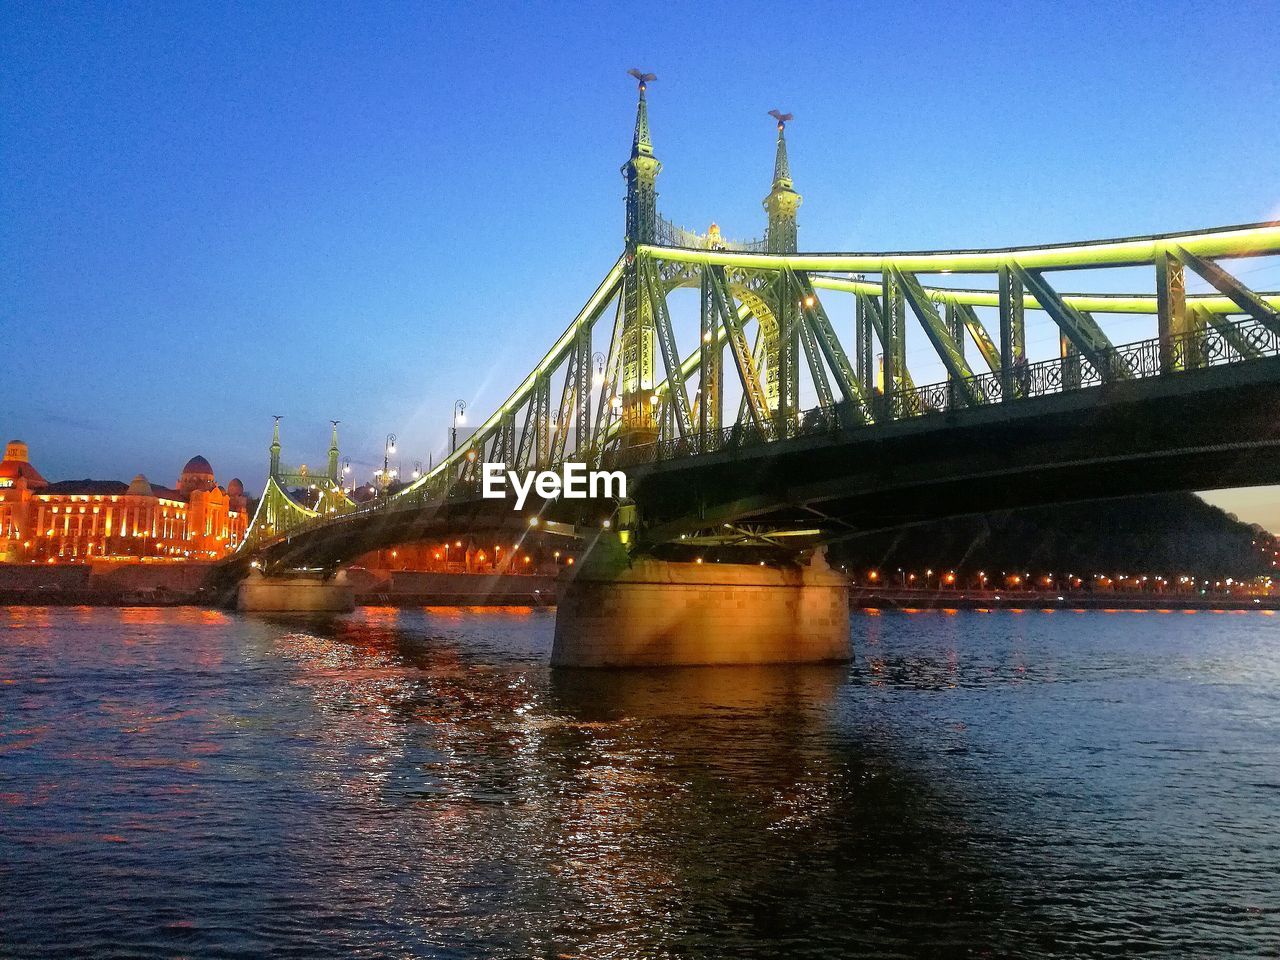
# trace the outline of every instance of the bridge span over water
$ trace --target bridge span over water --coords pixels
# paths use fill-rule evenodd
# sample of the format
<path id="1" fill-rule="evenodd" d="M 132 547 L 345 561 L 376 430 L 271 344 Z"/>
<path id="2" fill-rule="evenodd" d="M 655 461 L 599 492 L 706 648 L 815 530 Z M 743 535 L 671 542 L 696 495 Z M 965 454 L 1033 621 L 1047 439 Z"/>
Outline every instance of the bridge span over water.
<path id="1" fill-rule="evenodd" d="M 373 548 L 473 530 L 517 535 L 533 527 L 593 545 L 562 603 L 557 657 L 564 662 L 605 663 L 802 659 L 831 655 L 847 638 L 847 619 L 831 614 L 832 578 L 806 561 L 817 545 L 872 530 L 976 511 L 1149 492 L 1272 483 L 1280 477 L 1280 294 L 1251 290 L 1237 266 L 1280 254 L 1280 223 L 1261 223 L 1163 235 L 1006 249 L 887 253 L 812 253 L 798 251 L 796 193 L 781 119 L 764 238 L 745 242 L 676 227 L 656 212 L 657 173 L 642 82 L 630 157 L 622 169 L 627 186 L 624 251 L 562 333 L 499 407 L 445 461 L 395 494 L 357 505 L 341 490 L 335 439 L 325 476 L 307 476 L 280 466 L 278 433 L 266 490 L 246 540 L 227 570 L 332 570 Z M 499 462 L 514 470 L 548 469 L 570 462 L 627 473 L 628 498 L 619 501 L 533 500 L 522 510 L 479 496 L 482 464 Z M 726 597 L 776 597 L 748 603 L 786 642 L 772 643 L 726 613 Z M 724 650 L 705 635 L 727 626 L 752 635 Z M 655 615 L 657 597 L 680 595 L 687 615 Z M 605 634 L 623 622 L 648 621 L 612 647 Z M 1052 349 L 1028 353 L 1028 331 L 1050 334 Z M 921 385 L 907 363 L 910 329 L 914 365 L 934 371 Z M 697 559 L 719 550 L 715 576 Z M 736 550 L 753 565 L 729 572 Z M 1137 279 L 1144 292 L 1116 293 Z M 1082 281 L 1103 293 L 1075 293 Z"/>

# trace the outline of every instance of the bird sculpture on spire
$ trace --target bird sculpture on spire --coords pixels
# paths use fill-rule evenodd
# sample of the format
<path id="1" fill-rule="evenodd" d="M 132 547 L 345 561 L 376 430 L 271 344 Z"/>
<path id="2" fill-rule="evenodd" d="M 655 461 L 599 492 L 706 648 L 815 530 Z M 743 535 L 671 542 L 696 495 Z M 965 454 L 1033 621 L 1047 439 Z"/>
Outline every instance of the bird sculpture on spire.
<path id="1" fill-rule="evenodd" d="M 633 77 L 637 80 L 640 92 L 643 93 L 648 82 L 655 81 L 657 78 L 655 74 L 647 72 L 643 72 L 638 68 L 633 67 L 627 71 L 629 75 Z"/>

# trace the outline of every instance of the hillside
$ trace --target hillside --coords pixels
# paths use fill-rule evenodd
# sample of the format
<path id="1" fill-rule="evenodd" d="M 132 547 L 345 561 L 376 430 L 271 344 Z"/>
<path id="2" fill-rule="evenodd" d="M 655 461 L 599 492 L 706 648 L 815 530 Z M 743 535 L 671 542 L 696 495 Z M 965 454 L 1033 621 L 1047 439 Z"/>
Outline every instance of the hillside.
<path id="1" fill-rule="evenodd" d="M 831 560 L 854 567 L 975 570 L 1020 570 L 1033 572 L 1184 575 L 1245 578 L 1273 572 L 1273 537 L 1262 528 L 1244 523 L 1191 493 L 1177 493 L 1052 506 L 964 517 L 888 532 L 858 537 L 834 546 Z"/>

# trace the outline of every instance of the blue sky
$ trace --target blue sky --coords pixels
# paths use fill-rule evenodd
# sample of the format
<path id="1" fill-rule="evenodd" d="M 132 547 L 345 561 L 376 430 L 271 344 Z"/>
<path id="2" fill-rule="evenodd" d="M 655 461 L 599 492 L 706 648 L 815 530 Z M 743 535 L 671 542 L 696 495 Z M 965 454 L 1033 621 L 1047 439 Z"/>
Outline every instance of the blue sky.
<path id="1" fill-rule="evenodd" d="M 622 229 L 622 178 L 634 110 L 633 64 L 658 73 L 650 98 L 662 212 L 698 228 L 715 219 L 730 236 L 759 236 L 773 153 L 772 106 L 797 114 L 788 132 L 805 248 L 864 250 L 1027 244 L 1178 230 L 1280 218 L 1280 72 L 1271 67 L 1280 33 L 1276 4 L 818 4 L 96 4 L 0 4 L 0 315 L 6 354 L 0 385 L 0 432 L 29 441 L 36 464 L 50 477 L 129 477 L 138 471 L 167 484 L 193 452 L 260 490 L 273 413 L 284 415 L 285 460 L 322 460 L 330 417 L 343 419 L 343 453 L 368 466 L 379 460 L 383 434 L 397 432 L 404 464 L 442 448 L 455 398 L 486 414 L 542 354 L 619 254 Z M 1265 266 L 1244 279 L 1260 288 L 1280 288 L 1280 270 Z M 1274 495 L 1248 511 L 1280 526 Z"/>

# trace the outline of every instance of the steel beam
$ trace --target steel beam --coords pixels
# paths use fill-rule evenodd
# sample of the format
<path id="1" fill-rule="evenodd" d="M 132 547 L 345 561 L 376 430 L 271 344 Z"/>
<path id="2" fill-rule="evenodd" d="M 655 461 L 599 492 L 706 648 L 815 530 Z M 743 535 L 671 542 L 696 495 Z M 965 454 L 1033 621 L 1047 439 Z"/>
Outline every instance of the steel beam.
<path id="1" fill-rule="evenodd" d="M 624 293 L 620 289 L 618 297 L 614 324 L 602 382 L 599 389 L 597 416 L 595 429 L 591 439 L 591 450 L 592 462 L 598 464 L 604 448 L 607 437 L 611 435 L 610 425 L 616 414 L 613 401 L 617 393 L 621 354 L 621 344 L 624 325 L 624 310 L 625 300 Z"/>
<path id="2" fill-rule="evenodd" d="M 949 378 L 964 384 L 961 397 L 966 406 L 975 403 L 971 385 L 966 382 L 974 376 L 964 357 L 963 349 L 939 316 L 933 305 L 925 296 L 915 276 L 891 266 L 891 271 L 897 284 L 916 316 L 947 371 Z"/>
<path id="3" fill-rule="evenodd" d="M 1167 372 L 1182 368 L 1181 357 L 1176 355 L 1176 340 L 1187 332 L 1187 308 L 1185 296 L 1185 280 L 1183 264 L 1168 251 L 1162 251 L 1155 259 L 1157 310 L 1160 364 L 1162 371 Z"/>
<path id="4" fill-rule="evenodd" d="M 650 302 L 650 307 L 671 396 L 675 405 L 676 424 L 681 437 L 688 437 L 693 430 L 687 391 L 681 366 L 681 359 L 676 347 L 663 287 L 656 277 L 656 267 L 648 257 L 640 261 L 640 273 L 646 286 Z"/>
<path id="5" fill-rule="evenodd" d="M 759 371 L 763 369 L 765 358 L 766 344 L 763 330 L 758 325 L 754 342 L 751 349 L 750 356 L 754 365 L 755 376 L 759 378 Z M 750 396 L 745 390 L 741 396 L 735 424 L 747 423 Z M 769 409 L 768 405 L 767 394 L 762 392 L 764 398 L 765 410 Z M 744 323 L 750 316 L 744 317 L 740 311 L 739 320 Z"/>
<path id="6" fill-rule="evenodd" d="M 849 361 L 826 312 L 812 285 L 811 278 L 804 274 L 796 274 L 796 278 L 802 294 L 803 317 L 834 376 L 844 402 L 851 405 L 859 422 L 873 422 L 875 418 L 868 402 L 868 393 L 863 388 Z"/>
<path id="7" fill-rule="evenodd" d="M 574 421 L 574 409 L 576 404 L 578 381 L 578 368 L 581 363 L 577 344 L 569 354 L 557 416 L 554 424 L 550 425 L 550 455 L 546 465 L 563 462 L 568 434 Z"/>
<path id="8" fill-rule="evenodd" d="M 1024 286 L 1020 274 L 1011 262 L 1001 266 L 998 274 L 999 290 L 1001 396 L 1005 400 L 1023 396 L 1024 390 L 1020 375 L 1027 366 L 1025 351 L 1025 313 L 1023 300 Z"/>
<path id="9" fill-rule="evenodd" d="M 774 299 L 773 307 L 778 326 L 779 345 L 777 350 L 779 397 L 775 417 L 776 436 L 785 438 L 792 429 L 798 409 L 798 356 L 799 352 L 798 293 L 788 272 L 782 270 L 773 281 Z"/>
<path id="10" fill-rule="evenodd" d="M 995 344 L 972 306 L 952 300 L 947 300 L 948 306 L 954 308 L 960 321 L 962 329 L 967 330 L 988 368 L 993 373 L 998 373 L 1001 368 L 1001 358 L 999 349 Z"/>
<path id="11" fill-rule="evenodd" d="M 726 331 L 749 411 L 757 429 L 767 429 L 769 412 L 760 382 L 756 364 L 748 347 L 743 326 L 739 318 L 723 268 L 712 266 L 709 270 L 712 297 Z"/>
<path id="12" fill-rule="evenodd" d="M 892 396 L 907 388 L 904 377 L 906 373 L 905 350 L 905 306 L 902 293 L 892 267 L 886 264 L 882 276 L 882 304 L 880 337 L 883 348 L 884 362 L 883 366 L 885 406 L 882 416 L 887 420 L 894 417 Z"/>
<path id="13" fill-rule="evenodd" d="M 576 403 L 574 408 L 575 458 L 580 460 L 585 458 L 590 442 L 592 423 L 591 409 L 592 367 L 592 336 L 595 323 L 583 325 L 579 332 L 575 349 L 577 360 L 575 386 Z"/>
<path id="14" fill-rule="evenodd" d="M 778 270 L 784 268 L 810 272 L 881 273 L 888 264 L 914 273 L 995 273 L 1003 263 L 1017 262 L 1027 269 L 1062 270 L 1145 265 L 1152 263 L 1158 247 L 1174 244 L 1200 257 L 1251 257 L 1280 254 L 1280 223 L 1259 223 L 1188 233 L 1017 248 L 910 253 L 765 254 L 722 250 L 642 248 L 660 250 L 666 259 L 690 263 L 707 263 L 742 269 Z"/>
<path id="15" fill-rule="evenodd" d="M 1213 261 L 1199 256 L 1182 246 L 1171 244 L 1166 251 L 1191 269 L 1233 302 L 1244 312 L 1273 332 L 1280 334 L 1280 312 L 1272 308 L 1255 293 Z"/>
<path id="16" fill-rule="evenodd" d="M 719 333 L 717 314 L 708 267 L 703 267 L 700 275 L 699 378 L 698 426 L 700 450 L 713 449 L 722 428 L 723 394 L 722 377 L 723 346 Z"/>
<path id="17" fill-rule="evenodd" d="M 1015 263 L 1011 265 L 1012 276 L 1023 286 L 1033 294 L 1060 329 L 1104 379 L 1127 379 L 1129 371 L 1116 361 L 1114 348 L 1100 327 L 1091 316 L 1065 303 L 1061 299 L 1039 272 L 1025 269 Z"/>
<path id="18" fill-rule="evenodd" d="M 857 379 L 865 395 L 870 395 L 873 385 L 871 381 L 872 347 L 872 328 L 867 316 L 864 294 L 859 293 L 854 296 L 855 310 L 855 358 Z"/>

